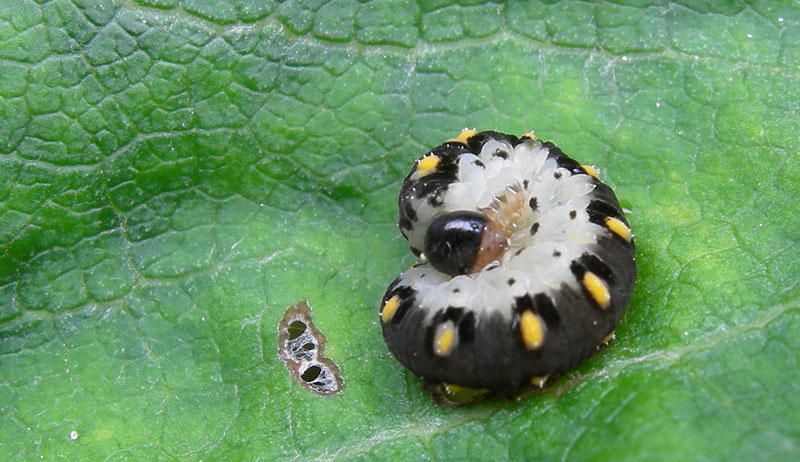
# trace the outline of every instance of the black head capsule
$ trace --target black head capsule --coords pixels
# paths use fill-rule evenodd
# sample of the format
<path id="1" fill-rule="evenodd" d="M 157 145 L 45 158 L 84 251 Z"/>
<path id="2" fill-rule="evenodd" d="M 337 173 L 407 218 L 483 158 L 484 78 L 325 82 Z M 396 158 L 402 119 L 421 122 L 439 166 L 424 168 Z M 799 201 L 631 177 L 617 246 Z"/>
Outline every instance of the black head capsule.
<path id="1" fill-rule="evenodd" d="M 487 223 L 487 217 L 481 213 L 470 211 L 458 211 L 439 216 L 433 220 L 427 230 L 424 243 L 424 253 L 431 265 L 440 272 L 453 276 L 469 273 L 474 267 L 481 249 L 484 231 Z"/>

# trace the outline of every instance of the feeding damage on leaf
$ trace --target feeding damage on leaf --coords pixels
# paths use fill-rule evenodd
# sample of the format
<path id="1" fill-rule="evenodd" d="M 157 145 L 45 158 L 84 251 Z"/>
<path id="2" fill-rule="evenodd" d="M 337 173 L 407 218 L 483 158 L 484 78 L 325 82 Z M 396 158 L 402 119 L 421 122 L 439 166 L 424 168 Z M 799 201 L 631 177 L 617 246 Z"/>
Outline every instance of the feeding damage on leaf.
<path id="1" fill-rule="evenodd" d="M 311 391 L 324 396 L 335 394 L 341 391 L 343 383 L 338 367 L 332 360 L 324 356 L 325 337 L 313 324 L 311 317 L 311 310 L 305 300 L 287 308 L 278 326 L 279 339 L 278 344 L 278 355 L 297 382 L 303 387 Z"/>

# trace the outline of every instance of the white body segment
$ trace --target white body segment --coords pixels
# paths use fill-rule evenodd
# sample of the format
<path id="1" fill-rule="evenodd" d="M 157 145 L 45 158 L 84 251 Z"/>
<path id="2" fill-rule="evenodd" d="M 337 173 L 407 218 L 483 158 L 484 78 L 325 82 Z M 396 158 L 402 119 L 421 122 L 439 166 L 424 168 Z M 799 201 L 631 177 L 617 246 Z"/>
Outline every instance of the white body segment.
<path id="1" fill-rule="evenodd" d="M 503 141 L 491 140 L 484 145 L 479 155 L 465 154 L 459 157 L 457 180 L 450 184 L 442 196 L 443 204 L 434 208 L 423 198 L 412 202 L 421 224 L 408 233 L 408 241 L 413 247 L 422 248 L 427 226 L 439 214 L 461 210 L 481 211 L 489 208 L 492 202 L 515 186 L 524 196 L 525 205 L 534 197 L 538 204 L 536 212 L 528 205 L 515 231 L 509 239 L 509 247 L 496 269 L 488 266 L 478 273 L 451 278 L 428 266 L 420 266 L 403 273 L 399 279 L 418 292 L 419 306 L 431 316 L 439 309 L 449 306 L 468 306 L 479 312 L 498 312 L 510 318 L 512 300 L 527 293 L 555 293 L 565 281 L 577 288 L 578 282 L 572 275 L 569 264 L 584 253 L 587 247 L 596 244 L 598 236 L 610 236 L 610 230 L 591 222 L 585 210 L 591 200 L 590 193 L 596 188 L 591 175 L 571 175 L 567 169 L 559 168 L 555 159 L 547 157 L 551 151 L 538 140 L 526 139 L 515 147 Z M 539 226 L 535 235 L 531 235 L 530 228 L 538 222 Z M 497 151 L 509 153 L 507 157 L 494 155 Z M 512 278 L 517 282 L 509 287 L 507 281 Z"/>

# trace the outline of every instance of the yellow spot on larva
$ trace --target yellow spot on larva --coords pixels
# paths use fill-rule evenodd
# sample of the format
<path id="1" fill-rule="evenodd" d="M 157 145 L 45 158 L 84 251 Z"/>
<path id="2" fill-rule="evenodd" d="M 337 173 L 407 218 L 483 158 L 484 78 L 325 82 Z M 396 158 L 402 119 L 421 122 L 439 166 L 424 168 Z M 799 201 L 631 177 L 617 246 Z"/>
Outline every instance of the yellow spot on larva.
<path id="1" fill-rule="evenodd" d="M 465 129 L 461 131 L 461 133 L 453 140 L 463 144 L 467 144 L 468 140 L 472 137 L 476 135 L 478 133 L 474 130 L 470 129 Z"/>
<path id="2" fill-rule="evenodd" d="M 532 312 L 531 310 L 524 310 L 520 316 L 520 330 L 523 342 L 528 350 L 536 350 L 542 346 L 544 338 L 544 326 L 540 317 Z"/>
<path id="3" fill-rule="evenodd" d="M 540 376 L 532 377 L 530 381 L 532 385 L 537 387 L 539 388 L 543 388 L 550 376 L 546 375 L 547 376 Z"/>
<path id="4" fill-rule="evenodd" d="M 632 235 L 631 231 L 625 223 L 618 219 L 613 217 L 605 217 L 604 222 L 605 226 L 611 231 L 629 243 L 632 239 Z"/>
<path id="5" fill-rule="evenodd" d="M 455 330 L 452 322 L 448 322 L 441 324 L 437 327 L 436 333 L 434 339 L 434 353 L 441 357 L 446 357 L 452 352 L 455 346 Z"/>
<path id="6" fill-rule="evenodd" d="M 394 295 L 386 302 L 382 311 L 381 312 L 381 322 L 386 323 L 390 321 L 394 315 L 398 307 L 400 302 L 400 298 L 396 295 Z"/>
<path id="7" fill-rule="evenodd" d="M 537 140 L 537 138 L 535 134 L 531 131 L 526 133 L 521 136 L 523 138 L 527 138 L 533 141 Z"/>
<path id="8" fill-rule="evenodd" d="M 590 165 L 582 165 L 581 167 L 586 173 L 590 175 L 596 179 L 599 179 L 599 175 L 598 172 L 595 167 L 594 167 Z"/>
<path id="9" fill-rule="evenodd" d="M 602 279 L 590 271 L 586 271 L 583 276 L 582 281 L 583 285 L 595 301 L 602 309 L 606 309 L 610 304 L 611 298 L 610 293 L 606 284 Z"/>
<path id="10" fill-rule="evenodd" d="M 417 173 L 419 177 L 427 175 L 433 172 L 441 161 L 440 157 L 435 155 L 431 155 L 420 159 L 417 165 Z"/>

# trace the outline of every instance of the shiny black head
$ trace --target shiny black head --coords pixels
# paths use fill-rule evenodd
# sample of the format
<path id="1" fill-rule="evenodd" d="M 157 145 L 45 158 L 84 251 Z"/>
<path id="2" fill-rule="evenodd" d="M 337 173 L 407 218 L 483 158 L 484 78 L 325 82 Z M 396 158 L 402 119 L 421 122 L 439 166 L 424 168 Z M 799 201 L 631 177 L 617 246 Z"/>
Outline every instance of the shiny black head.
<path id="1" fill-rule="evenodd" d="M 483 214 L 470 211 L 457 211 L 437 217 L 430 225 L 427 230 L 424 243 L 424 253 L 431 265 L 440 272 L 453 276 L 468 273 L 476 263 L 481 246 L 483 234 L 487 219 Z"/>

